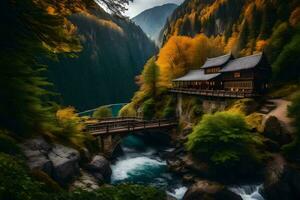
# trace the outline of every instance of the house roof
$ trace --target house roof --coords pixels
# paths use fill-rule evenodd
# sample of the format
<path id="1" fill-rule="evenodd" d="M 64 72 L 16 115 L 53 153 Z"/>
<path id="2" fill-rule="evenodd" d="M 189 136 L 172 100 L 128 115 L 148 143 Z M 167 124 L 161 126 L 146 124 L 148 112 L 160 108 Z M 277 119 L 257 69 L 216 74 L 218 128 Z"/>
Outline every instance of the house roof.
<path id="1" fill-rule="evenodd" d="M 205 63 L 202 67 L 203 68 L 207 68 L 220 66 L 227 63 L 230 59 L 232 56 L 231 52 L 230 54 L 228 54 L 221 56 L 213 58 L 208 58 Z"/>
<path id="2" fill-rule="evenodd" d="M 257 66 L 261 60 L 263 56 L 263 53 L 258 53 L 260 54 L 255 54 L 253 55 L 240 58 L 232 60 L 224 66 L 224 68 L 219 71 L 221 72 L 228 72 L 242 70 L 249 69 L 253 68 Z"/>
<path id="3" fill-rule="evenodd" d="M 174 80 L 172 81 L 205 81 L 210 80 L 214 78 L 215 78 L 221 74 L 219 73 L 209 74 L 205 74 L 205 70 L 204 69 L 201 69 L 197 70 L 192 70 L 190 71 L 184 76 Z"/>

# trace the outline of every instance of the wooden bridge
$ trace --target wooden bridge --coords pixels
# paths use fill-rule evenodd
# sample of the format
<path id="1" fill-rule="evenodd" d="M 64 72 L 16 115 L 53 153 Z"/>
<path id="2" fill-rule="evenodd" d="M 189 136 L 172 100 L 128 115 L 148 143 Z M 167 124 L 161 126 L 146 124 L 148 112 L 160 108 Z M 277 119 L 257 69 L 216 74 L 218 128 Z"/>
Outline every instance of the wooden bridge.
<path id="1" fill-rule="evenodd" d="M 177 126 L 177 120 L 173 119 L 164 119 L 146 120 L 142 118 L 132 117 L 124 117 L 126 118 L 120 117 L 122 118 L 106 118 L 97 123 L 88 125 L 86 127 L 87 132 L 88 132 L 94 136 L 112 135 L 119 134 L 125 134 L 129 132 L 135 132 L 153 129 L 166 128 L 171 128 Z"/>
<path id="2" fill-rule="evenodd" d="M 112 155 L 115 149 L 120 142 L 122 137 L 132 133 L 144 131 L 148 130 L 163 129 L 171 129 L 177 127 L 178 123 L 176 119 L 162 119 L 146 120 L 142 118 L 132 117 L 124 117 L 126 118 L 120 117 L 122 118 L 108 118 L 102 119 L 96 123 L 86 125 L 86 132 L 96 137 L 98 141 L 103 153 L 108 156 Z"/>

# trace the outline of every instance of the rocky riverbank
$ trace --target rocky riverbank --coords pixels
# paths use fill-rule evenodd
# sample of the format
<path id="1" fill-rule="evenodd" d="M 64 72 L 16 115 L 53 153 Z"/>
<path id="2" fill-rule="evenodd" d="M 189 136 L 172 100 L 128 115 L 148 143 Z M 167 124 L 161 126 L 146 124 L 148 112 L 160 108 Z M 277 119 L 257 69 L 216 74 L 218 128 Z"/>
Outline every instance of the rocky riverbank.
<path id="1" fill-rule="evenodd" d="M 32 171 L 41 171 L 45 173 L 55 181 L 62 187 L 69 187 L 72 189 L 79 188 L 87 190 L 91 190 L 96 189 L 106 182 L 109 183 L 112 171 L 111 172 L 110 162 L 104 157 L 100 155 L 91 156 L 88 150 L 84 150 L 81 152 L 73 148 L 57 143 L 50 143 L 41 137 L 27 140 L 20 145 L 27 160 L 27 164 Z"/>
<path id="2" fill-rule="evenodd" d="M 269 200 L 286 199 L 295 200 L 300 199 L 300 164 L 290 163 L 281 155 L 280 150 L 282 146 L 291 142 L 291 135 L 275 116 L 270 116 L 265 120 L 263 125 L 264 129 L 262 133 L 263 139 L 262 150 L 265 154 L 265 157 L 261 166 L 252 169 L 250 168 L 243 168 L 233 173 L 238 175 L 232 177 L 225 173 L 221 180 L 219 175 L 216 176 L 215 172 L 211 170 L 210 165 L 200 159 L 195 157 L 186 151 L 184 145 L 188 141 L 187 137 L 192 131 L 191 126 L 187 126 L 179 133 L 173 137 L 174 150 L 166 155 L 169 170 L 181 176 L 186 183 L 191 185 L 184 197 L 184 200 L 221 199 L 231 200 L 239 199 L 243 199 L 242 196 L 236 194 L 237 190 L 231 189 L 233 186 L 242 185 L 262 185 L 258 189 L 258 193 L 251 199 L 256 199 L 260 200 L 264 199 Z"/>

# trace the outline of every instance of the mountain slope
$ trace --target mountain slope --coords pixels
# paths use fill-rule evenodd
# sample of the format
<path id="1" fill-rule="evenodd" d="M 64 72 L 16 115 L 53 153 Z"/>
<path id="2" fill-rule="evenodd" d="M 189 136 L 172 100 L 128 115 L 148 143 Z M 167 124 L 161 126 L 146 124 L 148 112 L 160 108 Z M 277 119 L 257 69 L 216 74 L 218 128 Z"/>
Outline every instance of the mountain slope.
<path id="1" fill-rule="evenodd" d="M 251 1 L 247 0 L 186 0 L 183 4 L 176 9 L 163 29 L 160 36 L 160 41 L 164 44 L 171 37 L 175 35 L 195 36 L 196 34 L 203 33 L 210 37 L 220 37 L 225 44 L 225 51 L 232 51 L 236 56 L 245 55 L 249 55 L 259 51 L 264 51 L 273 65 L 275 79 L 283 81 L 300 79 L 300 73 L 297 54 L 300 53 L 300 48 L 296 48 L 300 45 L 300 29 L 299 25 L 300 19 L 300 0 L 294 0 L 289 1 L 281 0 L 255 0 Z"/>
<path id="2" fill-rule="evenodd" d="M 144 11 L 132 19 L 133 22 L 140 26 L 143 30 L 152 40 L 157 41 L 158 39 L 159 34 L 161 30 L 165 24 L 167 20 L 167 19 L 177 7 L 177 5 L 175 4 L 164 4 L 166 5 L 158 6 L 154 7 L 150 9 Z"/>
<path id="3" fill-rule="evenodd" d="M 134 77 L 140 73 L 144 64 L 156 51 L 156 46 L 147 37 L 139 27 L 127 20 L 112 17 L 99 8 L 98 10 L 88 13 L 82 13 L 71 16 L 70 21 L 77 26 L 77 31 L 83 46 L 83 51 L 79 53 L 77 58 L 60 57 L 60 62 L 49 64 L 49 78 L 54 84 L 54 90 L 61 94 L 61 100 L 63 104 L 75 106 L 78 110 L 84 110 L 96 107 L 103 104 L 109 104 L 129 101 L 137 87 L 134 82 Z"/>

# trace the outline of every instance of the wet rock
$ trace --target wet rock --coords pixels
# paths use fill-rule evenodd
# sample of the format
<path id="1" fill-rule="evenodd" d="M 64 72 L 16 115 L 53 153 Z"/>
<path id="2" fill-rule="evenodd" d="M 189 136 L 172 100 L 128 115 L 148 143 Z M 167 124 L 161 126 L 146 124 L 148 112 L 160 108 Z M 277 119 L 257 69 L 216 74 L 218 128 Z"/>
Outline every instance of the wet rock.
<path id="1" fill-rule="evenodd" d="M 263 190 L 263 195 L 266 200 L 280 200 L 284 199 L 295 200 L 300 200 L 300 170 L 292 166 L 288 165 L 283 157 L 279 155 L 275 155 L 269 162 L 266 169 L 266 175 Z"/>
<path id="2" fill-rule="evenodd" d="M 199 181 L 190 187 L 184 196 L 183 200 L 242 200 L 242 198 L 238 195 L 233 192 L 232 192 L 222 185 L 214 182 L 203 180 L 205 181 Z"/>
<path id="3" fill-rule="evenodd" d="M 74 149 L 58 144 L 54 144 L 54 145 L 51 151 L 48 155 L 48 156 L 50 160 L 53 164 L 53 178 L 59 183 L 63 185 L 67 184 L 70 181 L 76 176 L 79 174 L 79 165 L 80 155 L 78 151 Z"/>
<path id="4" fill-rule="evenodd" d="M 20 145 L 23 152 L 27 159 L 27 164 L 31 170 L 39 170 L 43 171 L 49 175 L 51 175 L 53 167 L 52 163 L 48 158 L 48 153 L 51 149 L 51 147 L 43 138 L 39 137 L 40 138 L 31 139 L 26 141 L 22 144 Z"/>
<path id="5" fill-rule="evenodd" d="M 196 159 L 194 159 L 192 155 L 189 154 L 185 156 L 183 160 L 185 168 L 186 168 L 197 174 L 201 176 L 208 177 L 210 173 L 209 171 L 209 167 L 207 163 L 202 162 Z"/>
<path id="6" fill-rule="evenodd" d="M 195 178 L 193 174 L 185 174 L 183 177 L 183 181 L 188 182 L 193 182 L 193 181 Z"/>
<path id="7" fill-rule="evenodd" d="M 282 125 L 280 121 L 274 116 L 271 116 L 267 119 L 266 120 L 264 126 L 264 133 L 265 137 L 266 137 L 277 142 L 279 143 L 277 144 L 283 145 L 289 143 L 291 140 L 290 134 L 288 132 Z"/>
<path id="8" fill-rule="evenodd" d="M 110 163 L 105 157 L 100 155 L 96 155 L 92 160 L 87 166 L 87 170 L 97 177 L 100 180 L 98 181 L 103 181 L 103 179 L 107 181 L 109 181 L 111 177 L 112 171 L 111 166 L 110 168 Z M 100 176 L 101 175 L 103 176 Z"/>

